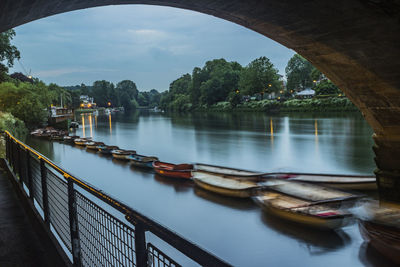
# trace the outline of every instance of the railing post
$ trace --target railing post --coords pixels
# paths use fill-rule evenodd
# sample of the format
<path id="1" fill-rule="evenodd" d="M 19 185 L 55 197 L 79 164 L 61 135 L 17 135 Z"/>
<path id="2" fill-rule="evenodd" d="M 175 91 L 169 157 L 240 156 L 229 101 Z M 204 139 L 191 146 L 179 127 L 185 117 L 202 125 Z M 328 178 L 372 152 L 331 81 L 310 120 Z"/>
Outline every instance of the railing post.
<path id="1" fill-rule="evenodd" d="M 12 155 L 12 161 L 11 159 L 12 164 L 12 168 L 14 173 L 16 173 L 15 155 L 15 141 L 12 141 L 11 144 L 12 148 L 11 153 L 12 151 L 11 157 Z"/>
<path id="2" fill-rule="evenodd" d="M 145 234 L 145 228 L 142 222 L 136 222 L 135 227 L 135 244 L 136 258 L 136 262 L 138 267 L 147 267 L 147 252 Z"/>
<path id="3" fill-rule="evenodd" d="M 21 159 L 21 152 L 22 148 L 17 144 L 17 156 L 18 166 L 19 182 L 22 187 L 23 185 L 23 179 Z"/>
<path id="4" fill-rule="evenodd" d="M 10 161 L 10 154 L 9 141 L 9 137 L 6 133 L 5 135 L 6 147 L 6 158 L 9 164 Z"/>
<path id="5" fill-rule="evenodd" d="M 32 173 L 30 161 L 31 159 L 30 152 L 27 148 L 26 153 L 26 158 L 27 174 L 27 178 L 28 182 L 27 186 L 29 190 L 29 198 L 33 201 L 34 194 L 33 189 L 34 191 L 33 184 Z"/>
<path id="6" fill-rule="evenodd" d="M 46 170 L 45 163 L 43 159 L 40 159 L 40 163 L 41 179 L 42 193 L 42 197 L 43 203 L 42 201 L 43 206 L 44 220 L 45 223 L 48 227 L 50 225 L 49 210 L 48 199 L 47 180 L 47 175 Z"/>
<path id="7" fill-rule="evenodd" d="M 70 229 L 71 241 L 73 261 L 73 265 L 76 266 L 82 266 L 81 251 L 80 243 L 79 230 L 77 210 L 77 206 L 75 192 L 72 179 L 68 179 L 68 201 L 69 215 Z"/>

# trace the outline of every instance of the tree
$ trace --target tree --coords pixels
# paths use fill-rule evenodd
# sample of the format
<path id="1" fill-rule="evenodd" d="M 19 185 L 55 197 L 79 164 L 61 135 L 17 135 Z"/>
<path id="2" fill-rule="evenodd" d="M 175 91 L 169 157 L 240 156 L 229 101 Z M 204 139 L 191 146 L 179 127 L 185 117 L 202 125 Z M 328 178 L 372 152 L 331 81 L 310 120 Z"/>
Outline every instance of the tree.
<path id="1" fill-rule="evenodd" d="M 48 86 L 49 92 L 50 90 L 52 100 L 52 104 L 56 106 L 71 106 L 72 104 L 72 97 L 70 92 L 61 87 L 56 84 L 52 83 L 51 82 Z"/>
<path id="2" fill-rule="evenodd" d="M 313 81 L 311 77 L 311 73 L 313 69 L 313 67 L 310 62 L 309 62 L 304 58 L 297 54 L 295 54 L 289 61 L 285 69 L 287 80 L 287 90 L 303 90 L 306 88 L 312 87 Z"/>
<path id="3" fill-rule="evenodd" d="M 315 93 L 317 95 L 337 95 L 342 93 L 339 88 L 330 81 L 330 80 L 327 79 L 320 82 L 314 87 Z"/>
<path id="4" fill-rule="evenodd" d="M 224 59 L 215 59 L 211 61 L 207 61 L 201 72 L 202 79 L 205 80 L 201 83 L 200 90 L 200 103 L 203 104 L 210 105 L 214 104 L 218 102 L 227 100 L 229 93 L 237 90 L 240 74 L 242 68 L 240 64 L 236 62 L 228 62 Z"/>
<path id="5" fill-rule="evenodd" d="M 249 95 L 253 95 L 257 93 L 262 93 L 266 90 L 275 92 L 281 89 L 281 85 L 280 76 L 277 70 L 267 57 L 261 57 L 254 60 L 243 69 L 240 76 L 239 89 L 242 94 Z"/>
<path id="6" fill-rule="evenodd" d="M 52 101 L 51 93 L 49 91 L 46 85 L 42 82 L 37 82 L 33 84 L 29 83 L 20 83 L 16 84 L 9 82 L 4 82 L 0 84 L 0 110 L 9 112 L 14 116 L 22 120 L 30 128 L 32 128 L 43 124 L 47 119 L 48 114 L 47 109 L 50 105 Z"/>
<path id="7" fill-rule="evenodd" d="M 11 46 L 11 41 L 14 37 L 15 35 L 15 31 L 11 29 L 2 33 L 0 33 L 0 82 L 7 80 L 7 76 L 8 68 L 13 66 L 15 58 L 16 59 L 20 59 L 20 53 L 16 47 L 12 45 Z M 7 64 L 3 64 L 4 61 Z"/>
<path id="8" fill-rule="evenodd" d="M 127 110 L 131 110 L 136 108 L 136 103 L 132 101 L 132 100 L 136 99 L 138 95 L 138 91 L 136 85 L 133 81 L 127 80 L 123 80 L 116 85 L 116 89 L 118 97 L 118 101 L 121 106 L 122 106 Z"/>
<path id="9" fill-rule="evenodd" d="M 171 94 L 175 95 L 180 94 L 188 94 L 190 93 L 189 89 L 191 84 L 191 79 L 192 81 L 191 75 L 187 73 L 188 74 L 185 74 L 171 83 L 170 86 L 169 90 Z"/>
<path id="10" fill-rule="evenodd" d="M 107 107 L 110 101 L 112 106 L 118 106 L 118 98 L 113 84 L 108 81 L 102 80 L 100 81 L 95 81 L 93 84 L 92 88 L 92 92 L 94 99 L 94 100 L 97 104 L 99 106 Z"/>

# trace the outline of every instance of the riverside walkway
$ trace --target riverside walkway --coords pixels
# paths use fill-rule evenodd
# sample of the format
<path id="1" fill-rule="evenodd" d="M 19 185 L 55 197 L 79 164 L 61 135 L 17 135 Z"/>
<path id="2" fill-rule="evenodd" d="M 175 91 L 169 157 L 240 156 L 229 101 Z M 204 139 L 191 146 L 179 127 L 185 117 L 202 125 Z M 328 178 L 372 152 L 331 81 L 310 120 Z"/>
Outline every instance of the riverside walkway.
<path id="1" fill-rule="evenodd" d="M 35 227 L 30 223 L 29 216 L 22 205 L 15 191 L 14 187 L 5 170 L 2 163 L 0 166 L 0 266 L 4 267 L 15 266 L 64 266 L 65 264 L 55 256 L 54 248 L 48 247 L 39 236 Z"/>

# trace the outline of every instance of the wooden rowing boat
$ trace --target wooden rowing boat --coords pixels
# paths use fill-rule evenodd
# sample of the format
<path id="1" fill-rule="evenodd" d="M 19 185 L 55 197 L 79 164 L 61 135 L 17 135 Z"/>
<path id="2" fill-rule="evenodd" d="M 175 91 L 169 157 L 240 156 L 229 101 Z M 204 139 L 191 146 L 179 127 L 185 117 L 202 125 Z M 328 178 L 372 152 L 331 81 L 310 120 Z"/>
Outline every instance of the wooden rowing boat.
<path id="1" fill-rule="evenodd" d="M 112 150 L 115 150 L 120 148 L 117 146 L 110 146 L 104 145 L 100 145 L 98 146 L 97 147 L 98 151 L 102 154 L 110 155 Z"/>
<path id="2" fill-rule="evenodd" d="M 53 141 L 63 141 L 64 139 L 64 135 L 53 135 L 49 138 Z"/>
<path id="3" fill-rule="evenodd" d="M 194 170 L 199 171 L 212 173 L 225 175 L 236 176 L 260 176 L 264 174 L 265 173 L 262 173 L 251 171 L 233 168 L 206 164 L 199 163 L 195 163 L 194 166 Z"/>
<path id="4" fill-rule="evenodd" d="M 275 178 L 271 178 L 259 184 L 271 191 L 273 191 L 308 201 L 319 202 L 339 202 L 343 204 L 351 205 L 362 196 L 347 192 L 336 189 L 308 183 L 296 181 L 292 181 L 281 179 Z"/>
<path id="5" fill-rule="evenodd" d="M 364 210 L 362 214 L 358 216 L 359 218 L 358 224 L 360 232 L 365 241 L 369 242 L 372 247 L 373 247 L 388 258 L 395 262 L 396 264 L 400 264 L 400 204 L 386 203 L 370 202 L 364 206 Z"/>
<path id="6" fill-rule="evenodd" d="M 281 174 L 269 175 L 278 178 L 299 181 L 311 183 L 343 189 L 364 190 L 377 190 L 376 176 L 347 175 L 323 174 L 296 173 L 283 173 Z"/>
<path id="7" fill-rule="evenodd" d="M 96 151 L 98 150 L 98 146 L 105 145 L 103 142 L 99 142 L 91 141 L 86 144 L 86 149 L 89 150 L 96 150 Z"/>
<path id="8" fill-rule="evenodd" d="M 129 158 L 131 165 L 138 167 L 145 168 L 153 168 L 153 164 L 151 164 L 155 161 L 159 161 L 157 157 L 134 154 L 135 155 L 130 155 Z"/>
<path id="9" fill-rule="evenodd" d="M 255 188 L 259 187 L 257 181 L 241 177 L 228 176 L 196 170 L 192 172 L 193 179 L 196 185 L 206 190 L 219 194 L 227 196 L 234 197 L 244 198 L 251 197 Z"/>
<path id="10" fill-rule="evenodd" d="M 134 154 L 136 154 L 136 151 L 134 150 L 129 150 L 115 149 L 117 150 L 112 150 L 111 153 L 114 159 L 123 160 L 130 160 L 130 158 L 129 157 Z"/>
<path id="11" fill-rule="evenodd" d="M 325 230 L 336 229 L 344 226 L 350 222 L 351 213 L 345 212 L 330 206 L 327 203 L 323 204 L 317 202 L 309 201 L 286 195 L 281 193 L 268 190 L 260 190 L 257 195 L 253 197 L 253 200 L 262 207 L 265 212 L 272 214 L 281 218 L 299 223 L 305 226 L 313 227 Z"/>
<path id="12" fill-rule="evenodd" d="M 91 141 L 91 138 L 78 138 L 74 140 L 74 144 L 80 146 L 87 146 L 85 145 Z"/>
<path id="13" fill-rule="evenodd" d="M 77 136 L 65 136 L 63 137 L 64 143 L 70 144 L 74 144 L 74 140 L 81 137 Z"/>
<path id="14" fill-rule="evenodd" d="M 168 177 L 179 178 L 190 179 L 191 177 L 191 172 L 193 169 L 193 165 L 191 164 L 181 164 L 177 165 L 169 163 L 157 161 L 153 161 L 152 164 L 153 168 L 157 174 Z"/>
<path id="15" fill-rule="evenodd" d="M 283 172 L 274 172 L 264 173 L 234 168 L 205 164 L 197 163 L 193 165 L 195 170 L 225 175 L 238 176 L 258 176 L 267 178 L 271 177 L 283 179 L 294 180 L 312 183 L 324 186 L 328 186 L 342 189 L 365 190 L 376 190 L 377 188 L 376 180 L 375 176 L 328 174 L 299 173 Z"/>

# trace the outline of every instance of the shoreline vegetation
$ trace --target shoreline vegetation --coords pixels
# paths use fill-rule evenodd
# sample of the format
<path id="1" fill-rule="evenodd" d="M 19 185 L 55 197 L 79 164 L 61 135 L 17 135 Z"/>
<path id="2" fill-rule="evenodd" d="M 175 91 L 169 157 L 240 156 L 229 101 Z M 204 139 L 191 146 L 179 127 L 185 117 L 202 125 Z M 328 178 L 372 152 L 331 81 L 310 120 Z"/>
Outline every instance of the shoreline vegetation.
<path id="1" fill-rule="evenodd" d="M 358 112 L 359 110 L 349 99 L 342 97 L 329 97 L 331 98 L 317 99 L 293 99 L 285 101 L 269 100 L 262 100 L 246 102 L 233 107 L 228 101 L 219 102 L 209 107 L 199 107 L 186 111 L 205 112 L 214 112 L 221 111 L 230 112 L 228 111 L 237 112 L 260 112 L 277 113 L 282 112 L 286 113 L 291 112 Z"/>

